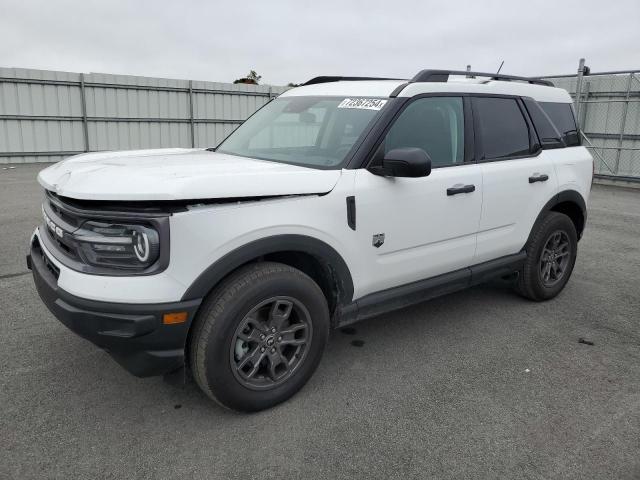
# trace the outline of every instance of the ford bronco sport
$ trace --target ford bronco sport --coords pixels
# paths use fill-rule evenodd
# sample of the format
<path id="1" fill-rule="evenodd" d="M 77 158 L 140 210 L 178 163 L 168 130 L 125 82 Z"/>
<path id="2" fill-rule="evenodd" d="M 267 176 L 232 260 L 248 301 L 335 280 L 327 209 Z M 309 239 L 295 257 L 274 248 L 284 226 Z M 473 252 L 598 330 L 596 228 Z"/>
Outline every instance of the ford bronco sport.
<path id="1" fill-rule="evenodd" d="M 104 349 L 127 370 L 140 377 L 189 370 L 203 391 L 224 406 L 244 412 L 265 409 L 287 399 L 303 386 L 318 366 L 330 329 L 500 277 L 511 276 L 518 291 L 529 300 L 542 301 L 555 297 L 569 281 L 586 218 L 586 205 L 592 178 L 592 157 L 581 144 L 569 94 L 542 80 L 484 73 L 423 70 L 410 80 L 333 77 L 319 77 L 288 91 L 261 108 L 215 148 L 103 152 L 78 155 L 44 169 L 37 178 L 45 190 L 42 225 L 34 231 L 27 260 L 43 302 L 64 325 Z"/>

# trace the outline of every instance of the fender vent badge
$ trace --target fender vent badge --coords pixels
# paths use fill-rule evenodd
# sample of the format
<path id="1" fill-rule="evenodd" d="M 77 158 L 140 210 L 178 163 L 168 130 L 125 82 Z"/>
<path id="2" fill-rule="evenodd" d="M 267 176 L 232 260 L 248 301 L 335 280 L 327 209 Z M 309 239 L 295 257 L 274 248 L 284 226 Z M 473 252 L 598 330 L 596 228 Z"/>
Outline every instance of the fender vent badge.
<path id="1" fill-rule="evenodd" d="M 378 248 L 383 245 L 383 244 L 385 240 L 385 235 L 384 233 L 380 233 L 378 234 L 374 234 L 372 240 L 372 245 L 376 248 Z"/>

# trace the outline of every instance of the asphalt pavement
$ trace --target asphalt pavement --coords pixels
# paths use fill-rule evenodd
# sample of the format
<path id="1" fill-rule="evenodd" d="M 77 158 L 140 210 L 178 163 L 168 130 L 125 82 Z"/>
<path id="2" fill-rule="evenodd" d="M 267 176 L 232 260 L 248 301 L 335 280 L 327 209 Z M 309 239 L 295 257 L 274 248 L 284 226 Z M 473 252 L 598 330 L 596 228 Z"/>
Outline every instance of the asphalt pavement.
<path id="1" fill-rule="evenodd" d="M 229 412 L 213 403 L 192 383 L 180 388 L 157 378 L 137 379 L 120 368 L 109 356 L 63 327 L 40 302 L 25 264 L 26 245 L 34 226 L 39 223 L 42 192 L 34 179 L 41 165 L 19 165 L 12 169 L 0 168 L 0 399 L 0 478 L 17 479 L 42 478 L 275 479 L 466 479 L 640 479 L 640 191 L 594 185 L 584 239 L 580 242 L 577 264 L 570 282 L 558 298 L 542 304 L 521 299 L 502 283 L 481 286 L 357 324 L 352 331 L 334 332 L 318 371 L 303 390 L 287 402 L 267 411 L 249 415 Z"/>

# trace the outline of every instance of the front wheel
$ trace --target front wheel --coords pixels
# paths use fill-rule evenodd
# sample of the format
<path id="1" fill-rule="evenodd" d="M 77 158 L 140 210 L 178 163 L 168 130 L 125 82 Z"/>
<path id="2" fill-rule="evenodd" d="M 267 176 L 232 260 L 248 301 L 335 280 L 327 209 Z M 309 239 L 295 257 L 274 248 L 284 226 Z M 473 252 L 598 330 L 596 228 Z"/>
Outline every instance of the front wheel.
<path id="1" fill-rule="evenodd" d="M 519 293 L 528 298 L 537 301 L 549 300 L 559 294 L 569 280 L 575 263 L 577 251 L 577 234 L 574 224 L 568 216 L 557 212 L 549 212 L 537 228 L 526 246 L 527 257 L 523 267 L 519 274 L 517 286 Z"/>
<path id="2" fill-rule="evenodd" d="M 261 262 L 241 268 L 214 290 L 205 301 L 196 320 L 190 346 L 192 371 L 199 386 L 210 397 L 227 408 L 242 411 L 255 411 L 268 408 L 289 398 L 305 384 L 317 367 L 328 338 L 330 324 L 327 303 L 318 285 L 304 273 L 286 265 L 270 262 Z"/>

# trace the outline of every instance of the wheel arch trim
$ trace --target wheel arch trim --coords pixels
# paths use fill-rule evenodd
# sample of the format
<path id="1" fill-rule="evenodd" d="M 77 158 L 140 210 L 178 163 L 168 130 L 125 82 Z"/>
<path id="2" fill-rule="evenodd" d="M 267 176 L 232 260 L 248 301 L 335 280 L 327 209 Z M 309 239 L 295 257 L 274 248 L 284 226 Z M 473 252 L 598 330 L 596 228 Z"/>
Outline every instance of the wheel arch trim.
<path id="1" fill-rule="evenodd" d="M 204 270 L 187 289 L 183 295 L 182 300 L 201 298 L 207 295 L 207 293 L 229 274 L 241 266 L 268 254 L 287 252 L 296 252 L 310 255 L 327 264 L 334 271 L 339 282 L 339 302 L 345 304 L 351 302 L 354 289 L 352 275 L 346 263 L 342 257 L 334 248 L 323 241 L 306 235 L 284 234 L 266 237 L 248 243 L 224 255 Z"/>
<path id="2" fill-rule="evenodd" d="M 552 211 L 554 207 L 562 203 L 574 203 L 579 207 L 583 217 L 583 227 L 582 231 L 577 232 L 579 240 L 584 229 L 584 225 L 586 225 L 587 214 L 586 203 L 583 196 L 578 191 L 569 189 L 558 192 L 543 207 L 537 217 L 533 225 L 524 247 L 528 244 L 537 228 L 546 214 L 550 211 Z"/>

